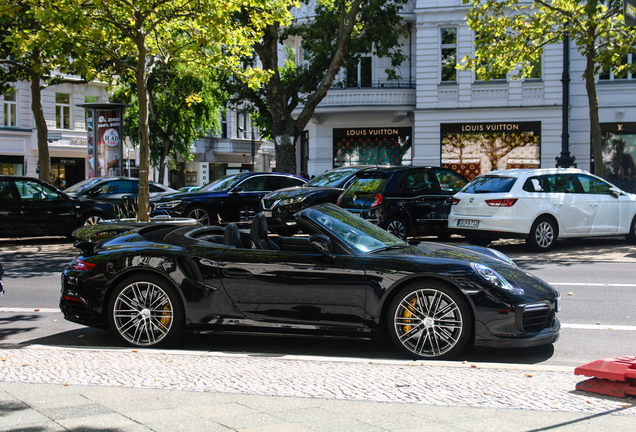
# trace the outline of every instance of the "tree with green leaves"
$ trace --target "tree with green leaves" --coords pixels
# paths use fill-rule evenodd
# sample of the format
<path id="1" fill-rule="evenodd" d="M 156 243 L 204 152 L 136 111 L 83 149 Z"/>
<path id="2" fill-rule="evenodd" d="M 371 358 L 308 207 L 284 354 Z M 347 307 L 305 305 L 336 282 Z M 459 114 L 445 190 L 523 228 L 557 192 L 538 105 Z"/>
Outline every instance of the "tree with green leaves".
<path id="1" fill-rule="evenodd" d="M 72 36 L 66 28 L 43 18 L 49 3 L 33 0 L 24 0 L 19 2 L 4 0 L 0 0 L 0 91 L 4 92 L 14 86 L 19 81 L 30 81 L 31 95 L 31 107 L 37 132 L 38 157 L 40 164 L 40 178 L 47 182 L 51 182 L 49 149 L 47 140 L 48 130 L 41 102 L 41 91 L 49 87 L 61 84 L 85 84 L 92 79 L 92 75 L 87 75 L 81 64 L 75 63 L 72 59 L 80 56 L 78 48 L 73 41 Z M 69 79 L 69 75 L 83 76 L 83 79 Z"/>
<path id="2" fill-rule="evenodd" d="M 208 134 L 219 128 L 220 110 L 225 106 L 228 98 L 219 87 L 215 69 L 191 68 L 188 64 L 173 63 L 157 67 L 149 76 L 147 86 L 149 105 L 149 125 L 150 131 L 149 140 L 151 165 L 159 168 L 159 182 L 163 184 L 166 162 L 171 154 L 174 160 L 182 159 L 186 161 L 192 159 L 191 147 L 199 138 Z M 111 98 L 112 102 L 125 103 L 132 106 L 126 110 L 124 120 L 124 136 L 131 140 L 135 147 L 139 147 L 139 109 L 136 86 L 133 82 L 116 90 Z"/>
<path id="3" fill-rule="evenodd" d="M 150 142 L 148 80 L 154 70 L 171 61 L 187 63 L 193 66 L 233 71 L 252 87 L 257 87 L 267 74 L 263 70 L 242 67 L 239 57 L 247 54 L 250 46 L 261 38 L 263 29 L 273 22 L 288 22 L 290 17 L 287 7 L 288 2 L 281 0 L 240 0 L 233 2 L 222 0 L 201 0 L 194 2 L 187 0 L 52 0 L 55 9 L 64 13 L 51 12 L 50 16 L 74 31 L 76 43 L 88 51 L 85 61 L 106 62 L 112 64 L 111 73 L 124 81 L 135 83 L 139 110 L 138 136 L 140 160 L 139 174 L 139 203 L 138 216 L 140 221 L 149 221 L 149 188 Z M 250 18 L 250 28 L 243 25 L 236 17 L 248 8 L 254 11 Z"/>
<path id="4" fill-rule="evenodd" d="M 289 25 L 277 21 L 265 27 L 264 36 L 253 44 L 254 54 L 244 58 L 244 64 L 248 67 L 255 67 L 258 61 L 270 75 L 267 85 L 259 89 L 250 88 L 240 81 L 230 77 L 230 92 L 236 95 L 234 103 L 251 112 L 253 119 L 261 131 L 261 135 L 275 140 L 277 171 L 296 173 L 296 154 L 295 145 L 316 109 L 334 83 L 338 73 L 343 66 L 357 66 L 363 54 L 373 54 L 377 56 L 390 58 L 392 67 L 386 71 L 390 79 L 398 79 L 395 68 L 407 58 L 400 48 L 400 37 L 404 34 L 402 19 L 399 13 L 407 0 L 300 0 L 305 4 L 312 4 L 315 8 L 309 19 L 297 19 Z M 296 38 L 301 40 L 305 65 L 299 65 L 292 50 L 287 47 L 284 65 L 279 67 L 279 45 L 288 43 Z M 252 13 L 248 11 L 242 17 L 244 25 L 249 26 Z M 298 109 L 298 115 L 291 115 Z"/>
<path id="5" fill-rule="evenodd" d="M 531 2 L 516 0 L 463 0 L 464 4 L 473 5 L 467 15 L 468 26 L 477 34 L 475 42 L 475 55 L 466 57 L 458 67 L 462 69 L 471 68 L 485 81 L 511 71 L 512 78 L 529 76 L 533 68 L 540 60 L 543 48 L 549 44 L 562 43 L 566 34 L 573 41 L 586 62 L 584 77 L 588 99 L 595 173 L 603 175 L 602 137 L 598 109 L 598 101 L 595 78 L 601 70 L 611 67 L 618 71 L 629 68 L 632 72 L 636 72 L 636 62 L 629 64 L 625 61 L 626 55 L 634 50 L 636 43 L 636 28 L 624 26 L 623 9 L 623 0 L 555 0 L 549 1 L 535 0 Z"/>

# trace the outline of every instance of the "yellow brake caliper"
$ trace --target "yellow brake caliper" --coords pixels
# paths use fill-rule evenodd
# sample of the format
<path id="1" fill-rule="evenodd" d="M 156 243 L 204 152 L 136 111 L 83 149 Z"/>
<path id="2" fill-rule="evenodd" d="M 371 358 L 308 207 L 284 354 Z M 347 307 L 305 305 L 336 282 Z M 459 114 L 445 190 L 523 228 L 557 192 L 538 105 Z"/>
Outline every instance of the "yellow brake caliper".
<path id="1" fill-rule="evenodd" d="M 163 310 L 168 312 L 161 313 L 163 314 L 161 315 L 165 317 L 160 319 L 161 323 L 166 327 L 168 327 L 170 323 L 171 318 L 170 317 L 171 313 L 170 312 L 170 304 L 168 303 L 164 306 Z"/>
<path id="2" fill-rule="evenodd" d="M 403 317 L 408 319 L 413 317 L 413 315 L 409 310 L 405 308 L 403 313 Z M 409 332 L 412 328 L 413 327 L 409 325 L 405 325 L 407 326 L 404 326 L 403 331 L 405 334 Z M 417 301 L 416 297 L 413 297 L 409 302 L 412 306 L 416 305 Z M 410 322 L 414 322 L 411 320 L 407 321 Z"/>

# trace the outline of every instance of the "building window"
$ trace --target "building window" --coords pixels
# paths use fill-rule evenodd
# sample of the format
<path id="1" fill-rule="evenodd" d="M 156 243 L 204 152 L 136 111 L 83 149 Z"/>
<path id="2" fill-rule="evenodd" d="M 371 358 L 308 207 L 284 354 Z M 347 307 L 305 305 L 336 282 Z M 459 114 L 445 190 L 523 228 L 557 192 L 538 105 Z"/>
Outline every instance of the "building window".
<path id="1" fill-rule="evenodd" d="M 457 28 L 441 28 L 440 31 L 441 66 L 441 82 L 457 82 L 457 73 L 456 69 L 457 61 Z"/>
<path id="2" fill-rule="evenodd" d="M 502 82 L 507 80 L 507 73 L 502 73 L 498 75 L 493 77 L 488 81 Z M 483 77 L 479 72 L 475 71 L 475 81 L 485 81 Z M 475 37 L 475 44 L 480 38 L 480 34 L 476 32 Z M 486 70 L 488 67 L 488 65 L 484 65 L 483 63 L 479 65 L 481 66 L 485 66 Z M 496 42 L 496 38 L 495 36 L 495 40 L 490 42 Z"/>
<path id="3" fill-rule="evenodd" d="M 221 121 L 220 138 L 228 138 L 227 129 L 227 111 L 222 109 L 221 114 Z"/>
<path id="4" fill-rule="evenodd" d="M 599 74 L 599 80 L 604 81 L 608 81 L 629 80 L 636 79 L 636 73 L 630 73 L 626 68 L 620 71 L 616 71 L 609 66 L 604 67 Z M 623 54 L 621 57 L 620 65 L 631 64 L 636 61 L 636 53 L 630 53 L 628 54 Z"/>
<path id="5" fill-rule="evenodd" d="M 536 61 L 531 61 L 530 63 L 533 67 L 532 71 L 528 76 L 526 79 L 533 80 L 541 80 L 542 78 L 542 57 L 538 57 L 540 58 Z"/>
<path id="6" fill-rule="evenodd" d="M 56 111 L 56 129 L 70 129 L 70 94 L 62 93 L 55 93 L 56 103 L 55 107 Z"/>
<path id="7" fill-rule="evenodd" d="M 16 95 L 15 90 L 12 89 L 4 93 L 4 119 L 3 126 L 16 127 L 17 125 L 17 108 Z"/>
<path id="8" fill-rule="evenodd" d="M 347 87 L 372 87 L 372 56 L 360 57 L 360 61 L 351 65 L 346 68 L 346 79 Z"/>
<path id="9" fill-rule="evenodd" d="M 237 138 L 247 138 L 247 123 L 248 113 L 245 111 L 240 111 L 238 112 L 237 113 Z"/>

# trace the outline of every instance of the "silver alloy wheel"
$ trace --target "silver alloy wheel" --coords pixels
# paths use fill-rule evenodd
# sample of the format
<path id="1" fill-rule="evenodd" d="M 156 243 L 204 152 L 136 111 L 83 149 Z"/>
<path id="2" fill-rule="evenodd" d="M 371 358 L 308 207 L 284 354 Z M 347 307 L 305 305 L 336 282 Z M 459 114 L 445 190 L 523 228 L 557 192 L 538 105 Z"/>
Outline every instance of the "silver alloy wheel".
<path id="1" fill-rule="evenodd" d="M 124 288 L 117 296 L 113 305 L 113 319 L 117 332 L 127 341 L 136 346 L 153 346 L 162 341 L 168 334 L 173 326 L 174 318 L 174 308 L 167 293 L 159 286 L 153 283 L 140 281 L 132 283 Z"/>
<path id="2" fill-rule="evenodd" d="M 202 208 L 194 208 L 194 209 L 190 211 L 187 217 L 190 218 L 198 220 L 201 224 L 205 225 L 209 225 L 210 223 L 210 217 L 207 211 Z"/>
<path id="3" fill-rule="evenodd" d="M 406 227 L 403 222 L 399 219 L 395 219 L 390 221 L 386 228 L 386 231 L 401 239 L 406 240 Z"/>
<path id="4" fill-rule="evenodd" d="M 554 241 L 555 234 L 554 229 L 551 223 L 547 221 L 541 221 L 536 227 L 533 233 L 536 241 L 537 245 L 542 248 L 549 248 Z"/>
<path id="5" fill-rule="evenodd" d="M 459 343 L 465 328 L 464 318 L 460 306 L 446 293 L 440 290 L 431 288 L 413 290 L 400 300 L 393 317 L 394 329 L 400 343 L 409 351 L 421 357 L 437 357 L 443 355 L 451 350 Z"/>
<path id="6" fill-rule="evenodd" d="M 97 215 L 89 215 L 85 220 L 83 225 L 86 226 L 90 226 L 95 225 L 103 220 L 103 218 Z"/>

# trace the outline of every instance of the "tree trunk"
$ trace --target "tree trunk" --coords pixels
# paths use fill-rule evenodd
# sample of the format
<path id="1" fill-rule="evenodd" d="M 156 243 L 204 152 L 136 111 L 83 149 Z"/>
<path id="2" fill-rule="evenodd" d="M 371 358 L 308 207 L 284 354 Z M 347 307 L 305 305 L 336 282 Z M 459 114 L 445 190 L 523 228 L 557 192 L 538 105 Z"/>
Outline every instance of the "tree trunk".
<path id="1" fill-rule="evenodd" d="M 40 163 L 40 178 L 45 182 L 53 184 L 50 172 L 50 158 L 48 146 L 48 130 L 43 112 L 41 100 L 40 86 L 41 78 L 39 74 L 32 70 L 31 75 L 31 85 L 32 101 L 31 106 L 36 126 L 37 133 L 38 155 Z"/>
<path id="2" fill-rule="evenodd" d="M 591 134 L 591 140 L 592 154 L 594 158 L 593 173 L 601 177 L 605 178 L 602 145 L 602 135 L 598 110 L 598 100 L 595 82 L 594 68 L 596 56 L 596 52 L 593 46 L 588 46 L 586 57 L 585 80 L 589 106 L 589 110 Z"/>
<path id="3" fill-rule="evenodd" d="M 275 137 L 276 171 L 277 172 L 296 174 L 296 151 L 293 139 L 293 136 L 286 134 Z"/>
<path id="4" fill-rule="evenodd" d="M 139 35 L 139 39 L 136 41 L 139 53 L 136 72 L 137 94 L 139 105 L 139 126 L 138 131 L 140 147 L 139 189 L 138 202 L 138 217 L 139 221 L 145 222 L 149 221 L 149 140 L 148 105 L 148 98 L 146 78 L 146 73 L 147 51 L 144 37 Z"/>
<path id="5" fill-rule="evenodd" d="M 159 173 L 158 182 L 164 185 L 165 175 L 166 161 L 169 155 L 170 151 L 172 147 L 172 140 L 167 135 L 163 137 L 164 147 L 161 155 L 159 167 Z"/>

